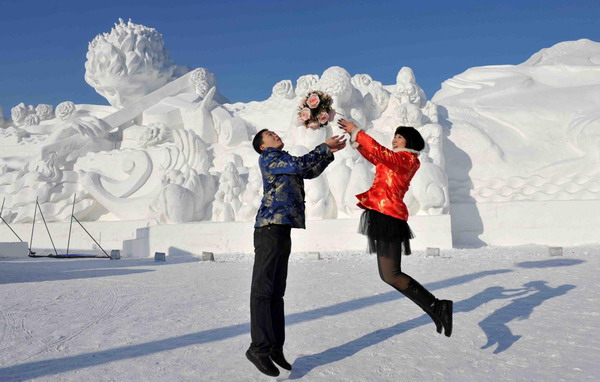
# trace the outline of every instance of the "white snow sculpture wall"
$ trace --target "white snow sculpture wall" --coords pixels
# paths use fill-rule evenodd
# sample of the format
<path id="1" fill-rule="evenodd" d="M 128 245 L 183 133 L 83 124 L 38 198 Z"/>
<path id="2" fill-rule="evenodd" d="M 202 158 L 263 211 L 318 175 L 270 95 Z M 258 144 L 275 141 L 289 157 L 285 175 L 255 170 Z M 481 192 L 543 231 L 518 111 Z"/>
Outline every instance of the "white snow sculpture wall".
<path id="1" fill-rule="evenodd" d="M 352 120 L 389 147 L 396 127 L 400 124 L 410 124 L 421 130 L 428 142 L 421 169 L 415 178 L 415 191 L 409 204 L 412 214 L 447 214 L 447 192 L 442 151 L 445 134 L 436 121 L 437 107 L 425 98 L 409 68 L 401 68 L 396 85 L 384 86 L 366 74 L 350 75 L 344 68 L 333 66 L 320 75 L 306 74 L 294 81 L 282 80 L 274 85 L 271 96 L 266 100 L 231 104 L 219 92 L 215 75 L 204 67 L 189 71 L 177 68 L 170 59 L 161 35 L 154 29 L 120 20 L 110 32 L 99 35 L 90 43 L 86 65 L 86 81 L 114 106 L 77 105 L 72 102 L 64 102 L 56 106 L 19 104 L 11 109 L 12 120 L 4 121 L 0 134 L 0 195 L 8 198 L 3 215 L 11 223 L 25 222 L 32 219 L 36 196 L 40 201 L 47 222 L 67 220 L 73 194 L 78 193 L 74 212 L 80 220 L 134 220 L 176 223 L 207 220 L 220 221 L 253 221 L 262 196 L 262 181 L 258 167 L 258 156 L 251 146 L 251 139 L 258 130 L 265 128 L 278 131 L 291 154 L 302 155 L 332 135 L 343 133 L 334 125 L 318 130 L 306 129 L 296 121 L 298 102 L 311 90 L 322 90 L 333 96 L 335 108 L 341 117 Z M 336 159 L 320 178 L 306 181 L 307 218 L 318 219 L 359 216 L 355 195 L 370 188 L 375 169 L 350 147 L 336 154 Z"/>
<path id="2" fill-rule="evenodd" d="M 456 243 L 476 244 L 569 243 L 597 242 L 600 222 L 591 211 L 599 207 L 600 195 L 600 97 L 600 44 L 586 39 L 560 43 L 539 52 L 522 64 L 472 68 L 444 82 L 441 90 L 432 98 L 443 110 L 443 122 L 449 133 L 449 144 L 445 146 L 445 152 L 453 213 L 453 229 Z"/>

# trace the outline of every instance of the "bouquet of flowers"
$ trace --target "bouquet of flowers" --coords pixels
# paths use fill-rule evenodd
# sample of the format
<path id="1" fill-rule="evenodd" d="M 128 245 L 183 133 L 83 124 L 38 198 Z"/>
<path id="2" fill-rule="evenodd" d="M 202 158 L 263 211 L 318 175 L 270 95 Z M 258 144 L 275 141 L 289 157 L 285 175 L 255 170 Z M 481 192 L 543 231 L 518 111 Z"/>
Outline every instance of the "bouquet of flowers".
<path id="1" fill-rule="evenodd" d="M 325 126 L 334 119 L 336 113 L 332 106 L 332 100 L 331 96 L 321 91 L 310 91 L 301 101 L 298 110 L 298 119 L 306 128 L 315 129 L 315 130 Z"/>

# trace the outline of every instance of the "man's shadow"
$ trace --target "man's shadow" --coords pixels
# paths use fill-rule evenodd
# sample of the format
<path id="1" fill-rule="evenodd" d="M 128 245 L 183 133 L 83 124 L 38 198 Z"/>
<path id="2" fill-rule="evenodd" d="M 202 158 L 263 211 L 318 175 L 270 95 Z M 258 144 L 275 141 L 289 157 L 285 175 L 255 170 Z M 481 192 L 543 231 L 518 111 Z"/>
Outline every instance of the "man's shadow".
<path id="1" fill-rule="evenodd" d="M 523 288 L 513 289 L 508 289 L 498 286 L 488 288 L 467 299 L 454 303 L 454 313 L 462 313 L 472 311 L 484 304 L 497 299 L 508 299 L 520 296 L 526 296 L 515 300 L 505 307 L 501 308 L 482 321 L 480 325 L 488 337 L 488 343 L 481 349 L 489 347 L 496 343 L 500 344 L 494 353 L 499 353 L 506 350 L 522 336 L 514 336 L 506 324 L 516 318 L 525 319 L 529 317 L 535 307 L 540 305 L 545 301 L 564 294 L 576 287 L 572 285 L 563 285 L 556 288 L 546 287 L 547 281 L 534 281 L 524 284 Z M 384 341 L 399 334 L 424 325 L 433 325 L 431 319 L 425 314 L 419 317 L 397 324 L 387 328 L 374 331 L 354 340 L 333 348 L 328 349 L 320 353 L 302 356 L 294 361 L 292 370 L 289 379 L 299 379 L 317 367 L 342 360 L 355 354 L 364 349 Z"/>

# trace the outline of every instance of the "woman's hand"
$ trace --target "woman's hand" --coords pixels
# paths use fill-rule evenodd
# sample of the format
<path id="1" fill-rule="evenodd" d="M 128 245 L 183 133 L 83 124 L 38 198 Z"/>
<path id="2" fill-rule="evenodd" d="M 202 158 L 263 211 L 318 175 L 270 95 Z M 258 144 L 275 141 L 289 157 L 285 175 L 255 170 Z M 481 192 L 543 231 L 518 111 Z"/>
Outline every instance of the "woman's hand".
<path id="1" fill-rule="evenodd" d="M 339 120 L 338 121 L 338 127 L 344 130 L 346 133 L 351 134 L 352 134 L 353 131 L 358 128 L 355 124 L 349 121 L 343 120 L 345 119 L 341 119 Z"/>

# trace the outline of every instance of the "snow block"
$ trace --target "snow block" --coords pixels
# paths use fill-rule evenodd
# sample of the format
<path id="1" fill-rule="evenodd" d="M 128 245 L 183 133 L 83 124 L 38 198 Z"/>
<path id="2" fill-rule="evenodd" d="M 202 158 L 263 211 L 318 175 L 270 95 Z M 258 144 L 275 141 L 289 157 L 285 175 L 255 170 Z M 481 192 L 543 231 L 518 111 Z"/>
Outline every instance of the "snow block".
<path id="1" fill-rule="evenodd" d="M 307 259 L 310 260 L 321 260 L 320 252 L 309 252 L 306 256 Z"/>
<path id="2" fill-rule="evenodd" d="M 214 254 L 211 252 L 204 252 L 203 250 L 202 255 L 202 261 L 215 261 L 214 258 Z"/>
<path id="3" fill-rule="evenodd" d="M 440 256 L 440 249 L 438 248 L 427 247 L 426 250 L 426 256 L 429 257 L 436 257 Z"/>
<path id="4" fill-rule="evenodd" d="M 550 256 L 562 256 L 563 254 L 563 248 L 561 247 L 549 247 L 549 252 Z"/>
<path id="5" fill-rule="evenodd" d="M 28 242 L 0 242 L 0 257 L 20 258 L 24 258 L 28 256 Z"/>

